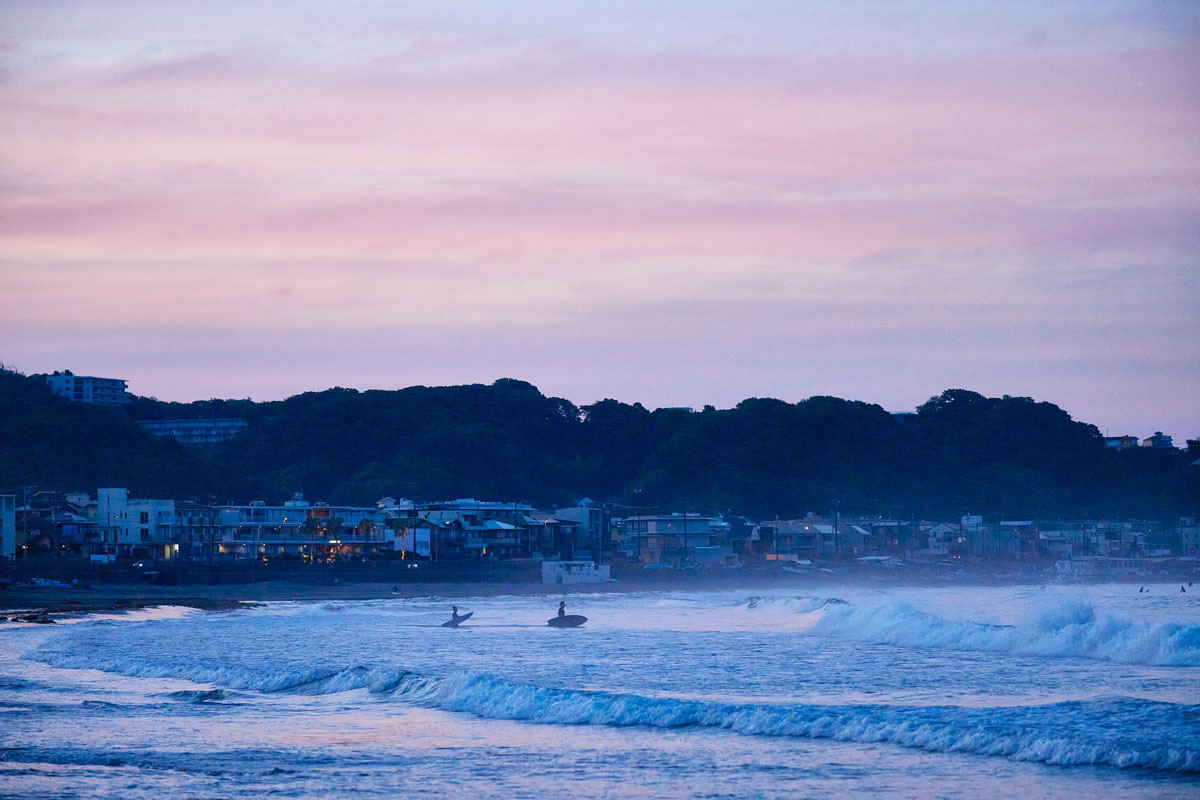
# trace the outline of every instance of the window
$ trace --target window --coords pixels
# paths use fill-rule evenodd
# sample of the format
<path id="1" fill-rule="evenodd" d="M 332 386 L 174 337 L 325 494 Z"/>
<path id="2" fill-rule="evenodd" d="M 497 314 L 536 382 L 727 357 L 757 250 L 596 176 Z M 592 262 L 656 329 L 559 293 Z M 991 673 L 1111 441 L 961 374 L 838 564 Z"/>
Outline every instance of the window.
<path id="1" fill-rule="evenodd" d="M 149 523 L 149 512 L 143 510 L 140 514 L 139 523 L 144 525 Z"/>

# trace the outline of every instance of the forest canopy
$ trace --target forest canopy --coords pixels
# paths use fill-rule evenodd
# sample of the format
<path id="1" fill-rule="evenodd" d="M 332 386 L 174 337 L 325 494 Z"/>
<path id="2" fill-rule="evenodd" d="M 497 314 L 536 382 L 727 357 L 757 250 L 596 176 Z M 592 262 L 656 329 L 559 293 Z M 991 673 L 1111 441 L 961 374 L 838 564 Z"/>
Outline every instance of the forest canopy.
<path id="1" fill-rule="evenodd" d="M 1188 449 L 1140 448 L 1118 451 L 1106 447 L 1096 426 L 1075 420 L 1058 406 L 1024 397 L 990 398 L 961 388 L 943 391 L 910 414 L 893 415 L 876 405 L 821 395 L 794 403 L 768 398 L 748 398 L 729 410 L 648 409 L 610 399 L 579 407 L 520 380 L 502 379 L 488 385 L 414 387 L 393 391 L 334 388 L 273 402 L 217 399 L 175 404 L 138 396 L 122 410 L 86 405 L 57 397 L 36 378 L 5 372 L 0 375 L 0 488 L 10 493 L 25 485 L 92 492 L 99 486 L 127 486 L 139 496 L 278 502 L 295 492 L 337 504 L 370 504 L 384 495 L 427 501 L 468 497 L 529 502 L 545 506 L 571 503 L 586 496 L 630 509 L 697 510 L 767 517 L 826 512 L 835 506 L 847 513 L 950 517 L 969 512 L 988 515 L 1169 517 L 1200 512 L 1200 441 L 1190 441 Z M 191 449 L 142 431 L 137 419 L 240 417 L 249 423 L 244 433 L 217 446 Z"/>

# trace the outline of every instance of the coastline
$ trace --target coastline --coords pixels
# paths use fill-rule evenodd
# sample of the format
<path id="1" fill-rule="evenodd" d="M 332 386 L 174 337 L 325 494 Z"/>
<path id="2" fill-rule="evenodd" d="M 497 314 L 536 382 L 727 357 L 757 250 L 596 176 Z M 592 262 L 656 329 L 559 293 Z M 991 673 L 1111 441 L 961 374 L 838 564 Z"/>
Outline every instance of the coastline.
<path id="1" fill-rule="evenodd" d="M 459 598 L 516 595 L 529 596 L 642 591 L 677 588 L 678 584 L 631 585 L 614 582 L 598 584 L 549 585 L 538 583 L 472 583 L 468 582 L 430 583 L 350 582 L 332 584 L 305 584 L 287 581 L 269 581 L 256 583 L 209 586 L 161 586 L 146 584 L 104 584 L 76 587 L 11 586 L 0 592 L 0 617 L 7 617 L 12 621 L 32 621 L 25 617 L 48 616 L 50 621 L 57 617 L 170 605 L 217 611 L 252 607 L 260 602 L 293 601 L 366 600 L 429 597 Z M 722 581 L 705 584 L 705 588 L 735 588 Z"/>
<path id="2" fill-rule="evenodd" d="M 981 586 L 1045 584 L 1044 580 L 1011 576 L 964 576 L 956 580 L 923 580 L 914 576 L 870 574 L 817 575 L 782 578 L 776 575 L 745 573 L 738 576 L 717 578 L 690 577 L 683 580 L 631 580 L 589 584 L 548 584 L 524 582 L 379 582 L 302 583 L 290 581 L 269 581 L 240 584 L 167 586 L 148 584 L 103 584 L 72 586 L 38 586 L 11 584 L 0 590 L 0 621 L 46 623 L 90 613 L 126 611 L 155 606 L 181 606 L 210 611 L 226 611 L 252 607 L 263 602 L 397 599 L 431 597 L 450 598 L 512 596 L 561 596 L 573 594 L 623 593 L 690 590 L 697 591 L 748 590 L 759 589 L 809 591 L 838 586 L 866 586 L 878 588 L 900 586 Z"/>

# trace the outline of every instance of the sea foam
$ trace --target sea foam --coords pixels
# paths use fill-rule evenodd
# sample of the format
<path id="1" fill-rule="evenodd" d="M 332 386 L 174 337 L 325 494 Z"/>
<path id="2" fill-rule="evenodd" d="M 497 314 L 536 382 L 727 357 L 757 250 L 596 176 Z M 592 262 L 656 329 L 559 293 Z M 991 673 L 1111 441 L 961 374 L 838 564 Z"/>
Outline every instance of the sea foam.
<path id="1" fill-rule="evenodd" d="M 1106 765 L 1189 773 L 1200 773 L 1200 750 L 1190 746 L 1200 731 L 1200 722 L 1188 706 L 1126 698 L 1066 702 L 1037 706 L 967 708 L 955 706 L 833 705 L 798 703 L 740 703 L 653 697 L 617 692 L 587 691 L 514 682 L 484 673 L 462 673 L 439 676 L 424 675 L 401 669 L 355 665 L 338 670 L 282 670 L 272 673 L 247 668 L 151 665 L 134 659 L 88 659 L 61 653 L 42 652 L 37 658 L 59 667 L 98 669 L 134 677 L 167 677 L 268 693 L 291 691 L 323 695 L 364 689 L 380 699 L 486 718 L 559 725 L 640 726 L 656 728 L 706 727 L 749 736 L 796 737 L 866 743 L 884 742 L 934 752 L 965 753 L 1060 765 Z M 1142 721 L 1150 717 L 1178 734 L 1152 741 L 1141 739 Z M 1165 747 L 1163 740 L 1185 743 Z"/>
<path id="2" fill-rule="evenodd" d="M 1048 705 L 979 709 L 940 707 L 790 704 L 736 704 L 549 688 L 515 683 L 484 674 L 401 680 L 394 696 L 415 704 L 494 719 L 522 720 L 547 724 L 718 728 L 744 735 L 812 738 L 865 743 L 884 742 L 936 752 L 958 752 L 1061 765 L 1104 764 L 1123 768 L 1138 767 L 1181 772 L 1200 772 L 1200 750 L 1182 745 L 1168 747 L 1138 740 L 1135 721 L 1150 712 L 1163 724 L 1179 725 L 1185 743 L 1197 728 L 1186 707 L 1129 699 L 1077 701 Z"/>
<path id="3" fill-rule="evenodd" d="M 1030 619 L 1011 626 L 945 619 L 916 609 L 905 603 L 895 602 L 871 606 L 828 604 L 818 609 L 819 618 L 812 627 L 812 631 L 864 641 L 908 647 L 1008 653 L 1049 657 L 1077 657 L 1156 666 L 1200 666 L 1200 626 L 1175 622 L 1144 625 L 1097 612 L 1087 603 L 1064 602 L 1051 606 Z"/>

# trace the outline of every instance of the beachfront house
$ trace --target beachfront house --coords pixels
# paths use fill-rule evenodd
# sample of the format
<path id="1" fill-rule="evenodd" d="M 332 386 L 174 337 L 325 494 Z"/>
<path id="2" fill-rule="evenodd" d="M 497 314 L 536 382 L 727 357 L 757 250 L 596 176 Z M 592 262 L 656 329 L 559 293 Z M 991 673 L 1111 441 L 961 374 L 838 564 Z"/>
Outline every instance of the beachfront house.
<path id="1" fill-rule="evenodd" d="M 664 515 L 645 515 L 626 518 L 620 521 L 622 550 L 629 560 L 645 564 L 664 564 L 677 567 L 694 566 L 701 560 L 706 563 L 723 562 L 734 559 L 728 540 L 729 525 L 719 518 L 691 513 L 673 513 Z"/>
<path id="2" fill-rule="evenodd" d="M 93 560 L 105 561 L 120 557 L 155 559 L 170 559 L 178 552 L 175 534 L 175 501 L 170 499 L 131 498 L 126 487 L 99 488 L 97 495 L 95 532 L 88 543 L 89 553 Z"/>

